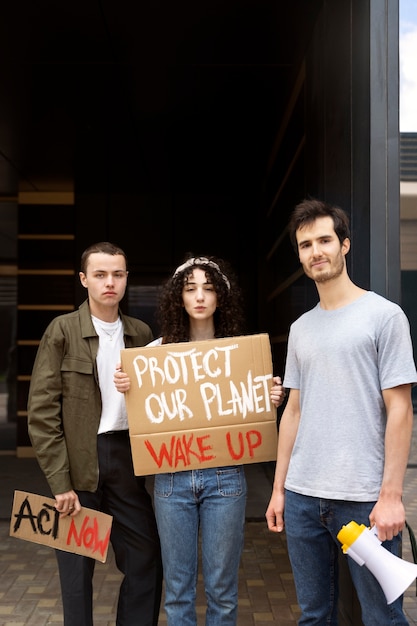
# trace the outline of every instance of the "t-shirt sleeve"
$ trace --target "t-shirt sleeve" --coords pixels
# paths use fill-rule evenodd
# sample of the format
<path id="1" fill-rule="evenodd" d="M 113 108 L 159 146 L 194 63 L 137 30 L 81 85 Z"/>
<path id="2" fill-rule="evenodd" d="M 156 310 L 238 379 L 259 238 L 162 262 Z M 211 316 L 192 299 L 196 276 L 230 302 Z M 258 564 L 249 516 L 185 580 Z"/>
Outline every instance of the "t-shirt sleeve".
<path id="1" fill-rule="evenodd" d="M 294 338 L 294 330 L 292 326 L 291 326 L 289 334 L 287 352 L 285 367 L 284 376 L 283 386 L 288 389 L 300 389 L 300 371 L 298 365 L 298 361 L 296 356 Z"/>
<path id="2" fill-rule="evenodd" d="M 388 320 L 381 332 L 378 343 L 378 353 L 380 384 L 382 390 L 392 388 L 404 384 L 410 383 L 415 384 L 417 381 L 417 376 L 413 353 L 409 322 L 404 312 L 400 310 Z"/>

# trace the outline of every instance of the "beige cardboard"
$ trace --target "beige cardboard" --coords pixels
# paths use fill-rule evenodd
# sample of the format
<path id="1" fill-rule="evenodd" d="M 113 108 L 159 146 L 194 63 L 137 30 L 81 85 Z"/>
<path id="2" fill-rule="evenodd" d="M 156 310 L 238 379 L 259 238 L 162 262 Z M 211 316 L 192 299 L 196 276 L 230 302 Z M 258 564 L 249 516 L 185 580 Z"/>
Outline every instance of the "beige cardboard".
<path id="1" fill-rule="evenodd" d="M 125 394 L 135 474 L 144 475 L 193 469 L 269 461 L 276 458 L 277 435 L 276 410 L 270 401 L 270 390 L 272 383 L 272 359 L 268 334 L 255 335 L 121 350 L 122 369 L 129 375 L 131 383 L 130 390 Z"/>
<path id="2" fill-rule="evenodd" d="M 74 517 L 69 516 L 60 519 L 55 507 L 55 500 L 39 495 L 15 490 L 10 525 L 10 536 L 62 550 L 90 557 L 104 563 L 107 557 L 112 521 L 112 516 L 85 507 Z"/>

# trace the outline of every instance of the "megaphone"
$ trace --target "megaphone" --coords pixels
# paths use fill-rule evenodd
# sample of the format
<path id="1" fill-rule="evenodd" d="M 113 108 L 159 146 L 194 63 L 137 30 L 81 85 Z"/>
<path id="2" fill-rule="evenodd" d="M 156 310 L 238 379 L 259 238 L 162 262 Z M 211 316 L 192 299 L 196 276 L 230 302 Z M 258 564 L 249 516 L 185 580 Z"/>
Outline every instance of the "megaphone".
<path id="1" fill-rule="evenodd" d="M 337 536 L 342 545 L 343 552 L 351 557 L 361 566 L 365 565 L 377 579 L 383 590 L 388 604 L 394 602 L 409 586 L 417 577 L 417 564 L 406 561 L 394 555 L 382 546 L 377 536 L 376 528 L 369 529 L 363 524 L 359 525 L 354 520 L 342 527 Z"/>

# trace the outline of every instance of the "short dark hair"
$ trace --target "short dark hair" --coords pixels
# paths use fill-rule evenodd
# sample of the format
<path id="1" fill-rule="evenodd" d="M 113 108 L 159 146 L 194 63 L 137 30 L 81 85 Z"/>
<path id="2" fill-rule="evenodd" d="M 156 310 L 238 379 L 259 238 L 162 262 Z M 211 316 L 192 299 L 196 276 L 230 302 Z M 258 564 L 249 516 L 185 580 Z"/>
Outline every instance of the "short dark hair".
<path id="1" fill-rule="evenodd" d="M 115 244 L 106 241 L 93 244 L 90 246 L 82 253 L 80 267 L 82 272 L 86 275 L 86 270 L 88 263 L 89 258 L 91 254 L 98 253 L 108 254 L 113 256 L 120 255 L 124 257 L 126 264 L 126 270 L 128 265 L 127 257 L 124 251 L 120 247 Z"/>
<path id="2" fill-rule="evenodd" d="M 305 199 L 295 207 L 289 221 L 288 228 L 290 240 L 296 252 L 298 253 L 298 248 L 296 236 L 297 231 L 310 224 L 320 217 L 331 217 L 333 220 L 335 233 L 336 233 L 341 244 L 346 238 L 350 239 L 349 218 L 345 211 L 339 207 L 317 199 L 312 198 L 310 199 Z"/>

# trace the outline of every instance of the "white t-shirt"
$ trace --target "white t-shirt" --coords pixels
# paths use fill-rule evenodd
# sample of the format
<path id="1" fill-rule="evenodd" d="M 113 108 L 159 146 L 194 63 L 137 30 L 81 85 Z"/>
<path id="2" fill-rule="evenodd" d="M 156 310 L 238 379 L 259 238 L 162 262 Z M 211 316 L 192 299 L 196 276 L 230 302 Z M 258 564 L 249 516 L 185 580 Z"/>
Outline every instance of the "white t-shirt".
<path id="1" fill-rule="evenodd" d="M 97 357 L 97 365 L 100 389 L 102 400 L 102 412 L 98 432 L 99 434 L 111 431 L 128 429 L 128 421 L 124 395 L 117 390 L 114 384 L 114 373 L 117 365 L 120 361 L 120 351 L 125 348 L 124 343 L 123 326 L 120 318 L 115 322 L 109 323 L 92 316 L 92 320 L 96 331 L 99 336 L 99 347 Z"/>
<path id="2" fill-rule="evenodd" d="M 408 321 L 400 306 L 372 292 L 368 292 L 345 307 L 334 310 L 323 310 L 319 304 L 293 323 L 290 330 L 283 387 L 299 389 L 301 417 L 284 487 L 292 491 L 321 498 L 360 501 L 375 501 L 379 495 L 384 463 L 384 441 L 386 422 L 386 413 L 381 390 L 417 381 Z"/>
<path id="3" fill-rule="evenodd" d="M 147 344 L 147 347 L 153 347 L 157 346 L 162 345 L 162 337 L 160 337 Z"/>

